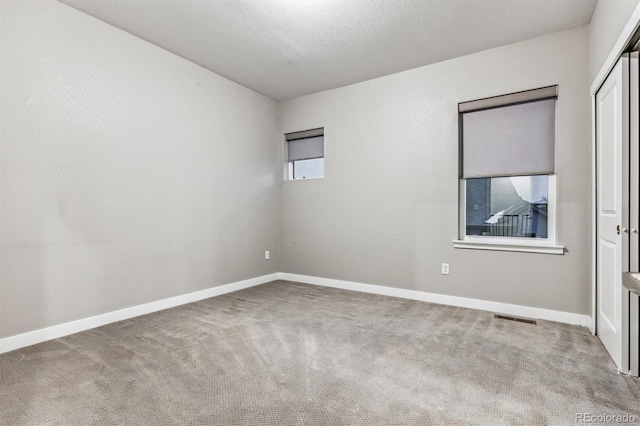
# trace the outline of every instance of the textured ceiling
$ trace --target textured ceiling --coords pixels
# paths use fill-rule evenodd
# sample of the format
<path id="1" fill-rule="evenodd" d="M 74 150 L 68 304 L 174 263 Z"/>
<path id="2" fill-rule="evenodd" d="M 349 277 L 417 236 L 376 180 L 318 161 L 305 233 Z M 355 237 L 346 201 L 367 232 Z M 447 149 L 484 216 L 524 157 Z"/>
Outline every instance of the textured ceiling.
<path id="1" fill-rule="evenodd" d="M 589 22 L 596 0 L 59 0 L 67 4 L 276 100 L 284 100 L 346 85 L 585 24 Z"/>

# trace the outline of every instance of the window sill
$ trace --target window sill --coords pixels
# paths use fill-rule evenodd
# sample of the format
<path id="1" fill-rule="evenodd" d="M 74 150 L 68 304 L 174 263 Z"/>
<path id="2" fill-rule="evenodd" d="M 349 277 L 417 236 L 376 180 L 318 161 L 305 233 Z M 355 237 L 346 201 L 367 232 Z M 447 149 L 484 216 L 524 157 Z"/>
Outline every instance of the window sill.
<path id="1" fill-rule="evenodd" d="M 324 179 L 324 175 L 323 177 L 316 177 L 302 178 L 298 178 L 294 179 L 292 178 L 284 180 L 286 181 L 302 181 L 315 180 Z"/>
<path id="2" fill-rule="evenodd" d="M 563 255 L 565 247 L 563 246 L 553 244 L 529 243 L 521 241 L 507 241 L 489 240 L 485 241 L 475 240 L 454 240 L 453 243 L 454 248 L 461 249 L 491 250 L 498 251 L 524 252 L 548 254 Z"/>

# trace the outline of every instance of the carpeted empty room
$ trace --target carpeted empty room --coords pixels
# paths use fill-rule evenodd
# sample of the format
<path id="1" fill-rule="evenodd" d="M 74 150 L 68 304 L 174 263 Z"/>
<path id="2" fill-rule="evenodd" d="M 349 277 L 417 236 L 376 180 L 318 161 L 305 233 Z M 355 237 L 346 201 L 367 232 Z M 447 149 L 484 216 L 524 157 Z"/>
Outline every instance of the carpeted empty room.
<path id="1" fill-rule="evenodd" d="M 0 0 L 0 426 L 275 425 L 517 425 L 640 424 L 640 0 Z"/>
<path id="2" fill-rule="evenodd" d="M 0 373 L 2 378 L 0 424 L 46 424 L 50 425 L 125 424 L 183 425 L 198 424 L 243 425 L 263 424 L 284 425 L 313 424 L 322 425 L 417 425 L 520 424 L 525 425 L 574 424 L 578 413 L 622 413 L 640 419 L 640 389 L 637 380 L 619 374 L 597 338 L 581 327 L 542 321 L 535 325 L 499 319 L 487 312 L 276 280 L 267 284 L 116 323 L 19 350 L 0 356 Z"/>

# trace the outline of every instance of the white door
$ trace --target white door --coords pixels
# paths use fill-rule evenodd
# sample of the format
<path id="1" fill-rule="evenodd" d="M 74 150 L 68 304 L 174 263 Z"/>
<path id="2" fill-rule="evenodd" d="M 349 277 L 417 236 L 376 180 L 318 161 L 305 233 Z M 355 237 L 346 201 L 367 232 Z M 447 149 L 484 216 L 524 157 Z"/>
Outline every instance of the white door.
<path id="1" fill-rule="evenodd" d="M 622 223 L 622 173 L 623 123 L 628 121 L 623 116 L 625 112 L 627 65 L 626 59 L 622 57 L 596 95 L 597 188 L 597 290 L 596 294 L 597 326 L 597 334 L 620 370 L 622 365 L 622 341 L 623 337 L 622 322 L 622 235 L 625 230 Z"/>

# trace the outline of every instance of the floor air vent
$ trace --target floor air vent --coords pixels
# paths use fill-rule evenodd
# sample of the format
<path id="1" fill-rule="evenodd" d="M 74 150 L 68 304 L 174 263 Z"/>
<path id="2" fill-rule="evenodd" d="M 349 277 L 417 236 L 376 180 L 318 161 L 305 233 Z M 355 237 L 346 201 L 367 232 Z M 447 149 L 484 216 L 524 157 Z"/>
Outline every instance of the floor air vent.
<path id="1" fill-rule="evenodd" d="M 535 325 L 537 324 L 535 320 L 510 316 L 505 315 L 495 314 L 495 318 L 513 321 L 525 323 Z"/>

